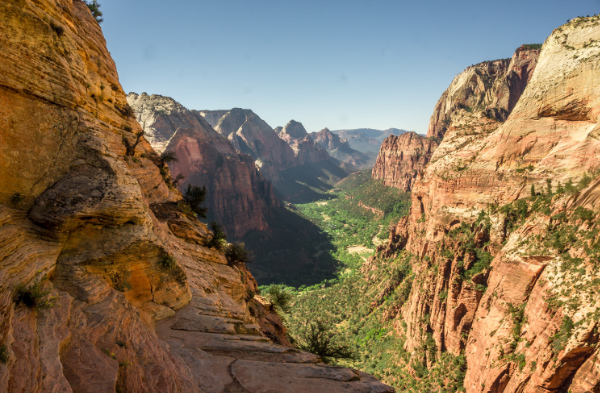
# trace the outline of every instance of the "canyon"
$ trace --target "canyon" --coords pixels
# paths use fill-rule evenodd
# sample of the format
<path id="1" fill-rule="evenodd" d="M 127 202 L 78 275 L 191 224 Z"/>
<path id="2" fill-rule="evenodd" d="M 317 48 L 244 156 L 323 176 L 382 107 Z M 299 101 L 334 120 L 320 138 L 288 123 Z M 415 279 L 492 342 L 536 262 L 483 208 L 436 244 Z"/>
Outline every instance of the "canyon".
<path id="1" fill-rule="evenodd" d="M 26 1 L 8 0 L 0 3 L 2 20 L 0 71 L 0 180 L 0 392 L 327 392 L 462 391 L 469 393 L 600 393 L 600 291 L 600 16 L 575 18 L 552 32 L 543 45 L 522 45 L 510 58 L 475 64 L 456 76 L 434 107 L 426 136 L 401 130 L 345 130 L 310 133 L 296 120 L 274 129 L 250 109 L 190 110 L 168 96 L 125 93 L 99 25 L 83 0 Z M 317 355 L 297 349 L 290 328 L 321 320 L 355 338 L 362 355 L 329 366 Z M 226 241 L 214 244 L 216 234 L 200 220 L 187 186 L 206 186 L 207 217 L 224 225 L 230 240 L 251 243 L 259 263 L 247 266 Z M 294 287 L 293 310 L 282 319 L 280 304 L 260 295 L 258 282 L 277 282 L 286 276 Z M 360 237 L 377 251 L 367 259 L 368 248 L 358 244 Z M 374 376 L 354 368 L 367 365 Z M 347 175 L 374 162 L 374 168 Z M 378 158 L 367 152 L 377 144 Z M 358 229 L 375 231 L 366 237 Z"/>
<path id="2" fill-rule="evenodd" d="M 0 4 L 4 30 L 0 36 L 4 53 L 0 61 L 0 121 L 5 125 L 0 146 L 0 177 L 4 186 L 0 194 L 0 352 L 0 391 L 11 392 L 252 392 L 276 391 L 389 392 L 395 391 L 362 372 L 322 364 L 317 356 L 291 348 L 285 338 L 285 329 L 269 304 L 256 297 L 256 282 L 245 266 L 230 259 L 220 250 L 205 246 L 213 235 L 187 208 L 180 192 L 174 188 L 169 170 L 156 161 L 156 152 L 145 139 L 120 83 L 100 28 L 83 1 L 24 2 L 8 0 Z M 245 157 L 235 154 L 196 117 L 180 116 L 186 127 L 178 145 L 192 150 L 202 132 L 221 145 L 223 154 L 236 162 L 230 166 L 253 176 Z M 233 143 L 247 142 L 240 136 Z M 162 138 L 158 130 L 151 137 Z"/>

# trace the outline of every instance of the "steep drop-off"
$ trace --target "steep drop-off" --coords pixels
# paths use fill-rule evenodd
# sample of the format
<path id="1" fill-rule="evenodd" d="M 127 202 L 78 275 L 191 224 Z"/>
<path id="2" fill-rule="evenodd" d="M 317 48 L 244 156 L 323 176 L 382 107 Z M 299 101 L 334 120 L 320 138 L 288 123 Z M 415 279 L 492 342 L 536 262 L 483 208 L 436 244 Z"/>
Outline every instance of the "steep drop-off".
<path id="1" fill-rule="evenodd" d="M 203 116 L 187 109 L 171 98 L 155 95 L 129 93 L 127 98 L 145 132 L 145 135 L 158 153 L 167 151 L 176 153 L 177 161 L 168 163 L 173 176 L 182 175 L 181 189 L 185 191 L 186 185 L 207 186 L 206 206 L 208 210 L 208 219 L 216 221 L 224 225 L 228 234 L 235 238 L 241 238 L 251 230 L 268 231 L 267 218 L 272 215 L 272 209 L 281 205 L 273 193 L 271 184 L 263 178 L 256 168 L 253 158 L 245 154 L 238 153 L 227 139 L 212 129 Z"/>
<path id="2" fill-rule="evenodd" d="M 282 326 L 275 315 L 253 297 L 257 285 L 243 265 L 229 263 L 222 252 L 202 246 L 211 235 L 204 226 L 184 211 L 180 194 L 167 185 L 150 156 L 155 153 L 146 141 L 137 137 L 142 128 L 134 121 L 100 28 L 82 1 L 24 2 L 8 0 L 0 3 L 2 57 L 0 61 L 0 123 L 4 124 L 0 136 L 0 178 L 3 186 L 0 195 L 0 392 L 252 392 L 279 391 L 386 392 L 393 391 L 364 373 L 321 365 L 315 356 L 270 342 L 268 331 L 275 341 L 284 342 Z"/>
<path id="3" fill-rule="evenodd" d="M 394 187 L 406 192 L 411 190 L 413 185 L 416 180 L 423 172 L 425 166 L 429 161 L 438 144 L 434 139 L 421 136 L 413 132 L 409 132 L 398 136 L 392 135 L 385 139 L 382 145 L 376 162 L 372 171 L 372 177 L 375 179 L 383 180 L 385 185 Z"/>
<path id="4" fill-rule="evenodd" d="M 600 164 L 600 141 L 598 137 L 600 110 L 600 17 L 575 19 L 554 31 L 544 44 L 533 74 L 515 106 L 504 89 L 466 89 L 462 102 L 485 103 L 486 109 L 504 107 L 510 114 L 503 124 L 496 119 L 488 119 L 475 125 L 465 122 L 468 118 L 454 112 L 450 119 L 456 133 L 461 129 L 470 131 L 459 143 L 447 133 L 421 178 L 414 184 L 411 213 L 392 230 L 389 246 L 381 249 L 380 257 L 411 255 L 412 289 L 396 320 L 397 333 L 406 337 L 405 349 L 421 356 L 410 364 L 416 370 L 421 366 L 432 368 L 446 352 L 466 358 L 466 392 L 599 392 L 597 316 L 598 244 L 599 182 L 588 177 Z M 528 71 L 537 53 L 520 49 L 509 66 L 522 61 Z M 484 64 L 495 75 L 505 74 L 505 61 Z M 430 134 L 435 137 L 446 131 L 433 120 Z M 481 65 L 466 71 L 477 81 Z M 440 102 L 446 102 L 450 96 L 446 93 Z"/>
<path id="5" fill-rule="evenodd" d="M 524 45 L 517 49 L 512 59 L 504 59 L 484 62 L 470 67 L 455 77 L 448 89 L 444 92 L 435 107 L 434 112 L 430 120 L 427 136 L 440 139 L 456 122 L 455 116 L 461 112 L 480 114 L 487 118 L 501 122 L 506 120 L 518 101 L 531 77 L 536 66 L 540 51 L 536 46 Z"/>

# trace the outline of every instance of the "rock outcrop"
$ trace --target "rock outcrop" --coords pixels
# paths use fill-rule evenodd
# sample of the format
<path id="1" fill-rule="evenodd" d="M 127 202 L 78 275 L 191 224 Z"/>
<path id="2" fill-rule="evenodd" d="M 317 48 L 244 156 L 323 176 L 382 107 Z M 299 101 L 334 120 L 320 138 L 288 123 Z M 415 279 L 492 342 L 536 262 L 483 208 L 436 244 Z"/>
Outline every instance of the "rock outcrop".
<path id="1" fill-rule="evenodd" d="M 477 113 L 484 117 L 500 122 L 504 122 L 512 111 L 526 87 L 536 66 L 540 51 L 536 46 L 524 45 L 517 49 L 512 58 L 485 62 L 469 67 L 455 78 L 437 103 L 430 121 L 427 136 L 434 138 L 441 139 L 456 120 L 455 117 L 457 112 Z"/>
<path id="2" fill-rule="evenodd" d="M 157 152 L 169 151 L 176 153 L 177 161 L 168 163 L 173 176 L 182 175 L 181 189 L 185 191 L 186 185 L 207 186 L 206 205 L 208 209 L 208 219 L 217 221 L 225 226 L 227 234 L 234 238 L 241 238 L 252 230 L 264 231 L 268 230 L 267 218 L 271 215 L 271 209 L 281 206 L 272 189 L 272 185 L 259 173 L 251 156 L 237 152 L 226 138 L 215 131 L 199 113 L 187 109 L 171 98 L 155 95 L 129 93 L 127 98 L 145 132 L 146 137 Z"/>
<path id="3" fill-rule="evenodd" d="M 413 132 L 409 132 L 398 136 L 392 135 L 385 139 L 382 145 L 376 162 L 371 173 L 373 178 L 382 180 L 386 186 L 394 187 L 406 192 L 411 190 L 413 184 L 423 172 L 425 166 L 429 161 L 438 144 L 436 140 L 419 135 Z"/>
<path id="4" fill-rule="evenodd" d="M 290 145 L 294 151 L 298 167 L 299 166 L 317 163 L 330 160 L 330 156 L 324 148 L 314 142 L 310 137 L 302 124 L 299 122 L 292 120 L 282 128 L 277 127 L 277 130 L 279 137 Z"/>
<path id="5" fill-rule="evenodd" d="M 26 2 L 9 0 L 0 3 L 3 28 L 0 37 L 3 55 L 0 59 L 0 122 L 4 125 L 0 134 L 0 178 L 4 187 L 0 192 L 0 392 L 257 392 L 274 391 L 389 392 L 394 391 L 364 373 L 319 364 L 316 356 L 274 343 L 260 332 L 278 331 L 275 316 L 264 318 L 267 309 L 252 298 L 257 285 L 243 266 L 228 263 L 222 252 L 202 246 L 211 235 L 204 225 L 187 213 L 178 191 L 168 186 L 150 157 L 155 153 L 148 142 L 138 136 L 142 129 L 132 116 L 100 28 L 83 1 Z"/>
<path id="6" fill-rule="evenodd" d="M 297 162 L 294 152 L 290 146 L 278 137 L 275 131 L 263 120 L 252 111 L 245 109 L 235 108 L 228 111 L 199 111 L 201 115 L 213 122 L 218 116 L 222 115 L 217 122 L 214 129 L 229 140 L 238 152 L 251 155 L 265 178 L 273 182 L 281 181 L 280 172 L 286 169 L 297 166 Z"/>
<path id="7" fill-rule="evenodd" d="M 363 169 L 370 168 L 373 164 L 370 156 L 369 156 L 351 148 L 347 140 L 340 138 L 337 134 L 333 133 L 327 128 L 326 128 L 318 132 L 311 133 L 310 136 L 313 141 L 325 149 L 326 149 L 330 156 L 334 157 L 340 161 L 358 168 Z"/>
<path id="8" fill-rule="evenodd" d="M 422 353 L 425 364 L 432 365 L 445 352 L 466 357 L 466 392 L 594 392 L 600 388 L 600 375 L 597 371 L 597 295 L 591 283 L 599 279 L 595 263 L 598 248 L 585 240 L 596 236 L 597 224 L 594 220 L 600 207 L 598 179 L 591 181 L 587 174 L 600 166 L 600 142 L 597 136 L 600 125 L 600 27 L 600 17 L 575 19 L 554 31 L 544 44 L 534 72 L 515 105 L 505 89 L 493 90 L 504 96 L 482 98 L 483 90 L 467 89 L 462 103 L 485 103 L 483 109 L 504 108 L 511 113 L 503 124 L 496 118 L 486 118 L 475 124 L 464 124 L 468 117 L 456 112 L 451 115 L 452 129 L 446 130 L 434 119 L 430 133 L 434 137 L 446 134 L 420 179 L 414 185 L 411 213 L 392 230 L 389 247 L 381 251 L 385 256 L 400 252 L 414 255 L 412 266 L 415 277 L 410 295 L 402 307 L 398 333 L 406 335 L 406 350 Z M 512 60 L 522 60 L 528 71 L 537 53 L 522 49 Z M 498 75 L 505 75 L 505 61 L 485 64 L 484 69 Z M 481 65 L 466 71 L 472 81 L 478 81 Z M 441 102 L 454 102 L 446 92 Z M 459 90 L 460 76 L 452 84 Z M 493 83 L 501 86 L 502 76 Z"/>

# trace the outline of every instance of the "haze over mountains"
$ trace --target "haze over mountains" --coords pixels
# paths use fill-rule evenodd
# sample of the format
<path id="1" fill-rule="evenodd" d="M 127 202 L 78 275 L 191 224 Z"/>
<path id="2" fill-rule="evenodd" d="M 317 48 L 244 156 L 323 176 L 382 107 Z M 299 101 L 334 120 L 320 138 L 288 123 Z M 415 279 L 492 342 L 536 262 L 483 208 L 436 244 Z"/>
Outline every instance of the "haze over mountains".
<path id="1" fill-rule="evenodd" d="M 169 97 L 124 92 L 92 5 L 79 0 L 31 1 L 0 1 L 0 103 L 0 384 L 0 392 L 146 393 L 289 393 L 312 392 L 345 393 L 442 392 L 493 393 L 598 393 L 600 384 L 600 16 L 576 18 L 555 29 L 543 44 L 519 46 L 511 58 L 478 63 L 457 74 L 434 108 L 427 136 L 400 130 L 323 130 L 310 134 L 298 120 L 273 129 L 252 110 L 237 108 L 214 111 L 190 110 Z M 229 238 L 200 221 L 205 206 L 209 217 L 225 225 Z M 350 172 L 366 167 L 375 144 L 381 145 L 373 171 Z M 292 284 L 265 288 L 261 296 L 259 282 Z M 254 252 L 254 266 L 248 259 L 240 240 Z M 186 190 L 188 186 L 206 186 L 206 195 Z"/>

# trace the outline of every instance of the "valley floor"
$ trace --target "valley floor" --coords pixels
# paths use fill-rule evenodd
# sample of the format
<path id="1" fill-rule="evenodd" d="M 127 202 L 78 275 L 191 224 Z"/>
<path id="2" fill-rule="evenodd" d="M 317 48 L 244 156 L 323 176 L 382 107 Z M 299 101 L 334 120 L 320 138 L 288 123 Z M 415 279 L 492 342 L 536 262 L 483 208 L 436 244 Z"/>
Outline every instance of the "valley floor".
<path id="1" fill-rule="evenodd" d="M 426 351 L 437 351 L 432 338 L 421 350 L 411 354 L 404 350 L 404 324 L 398 316 L 401 307 L 408 297 L 414 277 L 410 269 L 410 255 L 402 254 L 394 260 L 381 260 L 373 257 L 375 248 L 389 237 L 388 225 L 396 223 L 401 216 L 407 214 L 410 204 L 410 194 L 400 192 L 371 179 L 369 173 L 359 172 L 338 185 L 336 198 L 296 206 L 298 213 L 315 224 L 330 237 L 330 248 L 321 252 L 329 254 L 338 264 L 335 276 L 310 286 L 284 287 L 292 296 L 289 313 L 284 315 L 291 336 L 298 346 L 307 347 L 311 335 L 320 323 L 322 336 L 330 340 L 330 346 L 350 349 L 353 355 L 351 359 L 330 359 L 331 363 L 355 368 L 372 374 L 384 382 L 402 391 L 433 391 L 448 392 L 461 391 L 465 367 L 464 358 L 445 354 L 439 362 L 428 370 L 426 360 Z M 383 217 L 365 206 L 384 212 Z M 268 292 L 270 286 L 262 286 L 262 293 Z"/>

